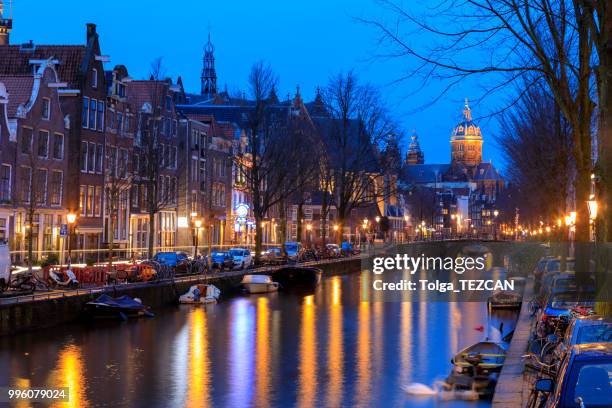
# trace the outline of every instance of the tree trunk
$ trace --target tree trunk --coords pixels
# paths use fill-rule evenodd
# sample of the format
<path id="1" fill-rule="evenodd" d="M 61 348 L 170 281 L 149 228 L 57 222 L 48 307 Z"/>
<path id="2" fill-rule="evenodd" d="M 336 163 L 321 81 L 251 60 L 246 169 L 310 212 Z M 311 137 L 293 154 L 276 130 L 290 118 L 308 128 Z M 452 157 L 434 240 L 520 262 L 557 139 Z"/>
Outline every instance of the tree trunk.
<path id="1" fill-rule="evenodd" d="M 154 254 L 155 232 L 155 212 L 153 211 L 149 211 L 148 240 L 148 259 L 152 259 Z"/>
<path id="2" fill-rule="evenodd" d="M 283 249 L 284 247 L 283 243 L 285 242 L 287 234 L 286 235 L 287 227 L 287 215 L 286 217 L 287 210 L 286 205 L 284 201 L 282 201 L 280 206 L 279 217 L 279 236 L 277 236 L 277 243 L 281 245 Z M 284 249 L 281 250 L 284 251 Z"/>
<path id="3" fill-rule="evenodd" d="M 336 241 L 339 246 L 341 246 L 343 239 L 343 234 L 345 222 L 344 216 L 339 215 L 338 218 L 338 232 L 336 236 Z"/>
<path id="4" fill-rule="evenodd" d="M 113 213 L 111 213 L 109 219 L 109 242 L 108 263 L 109 271 L 112 269 L 113 263 L 114 236 L 115 220 Z"/>
<path id="5" fill-rule="evenodd" d="M 29 220 L 28 223 L 28 231 L 26 237 L 27 242 L 28 258 L 28 270 L 31 274 L 32 270 L 33 264 L 33 214 L 30 214 Z"/>
<path id="6" fill-rule="evenodd" d="M 263 217 L 261 214 L 255 213 L 255 225 L 256 223 L 255 230 L 255 264 L 259 264 L 261 256 L 262 246 L 262 240 L 263 236 L 262 232 L 262 223 Z"/>
<path id="7" fill-rule="evenodd" d="M 302 232 L 303 209 L 303 201 L 298 204 L 297 210 L 296 231 L 296 238 L 298 242 L 302 242 L 303 241 Z"/>

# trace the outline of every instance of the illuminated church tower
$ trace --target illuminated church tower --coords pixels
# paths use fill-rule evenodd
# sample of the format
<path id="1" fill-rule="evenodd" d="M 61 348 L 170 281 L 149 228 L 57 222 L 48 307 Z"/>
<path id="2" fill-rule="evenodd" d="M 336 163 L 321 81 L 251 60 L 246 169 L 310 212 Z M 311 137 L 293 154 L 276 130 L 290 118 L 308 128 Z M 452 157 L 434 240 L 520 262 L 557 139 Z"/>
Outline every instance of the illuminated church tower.
<path id="1" fill-rule="evenodd" d="M 12 19 L 4 17 L 4 13 L 3 0 L 0 0 L 0 45 L 9 45 L 9 35 L 12 28 Z"/>
<path id="2" fill-rule="evenodd" d="M 210 40 L 210 32 L 208 35 L 208 41 L 204 48 L 203 65 L 202 73 L 201 78 L 201 94 L 203 95 L 214 96 L 217 92 L 217 84 L 216 86 L 217 78 L 214 63 L 214 47 Z"/>
<path id="3" fill-rule="evenodd" d="M 482 147 L 483 141 L 480 128 L 472 121 L 472 117 L 467 98 L 466 98 L 462 116 L 462 120 L 453 130 L 451 137 L 451 158 L 453 164 L 462 164 L 468 167 L 476 166 L 482 162 Z"/>
<path id="4" fill-rule="evenodd" d="M 416 132 L 413 132 L 409 146 L 406 156 L 406 164 L 410 165 L 419 164 L 424 164 L 424 155 L 421 150 Z"/>

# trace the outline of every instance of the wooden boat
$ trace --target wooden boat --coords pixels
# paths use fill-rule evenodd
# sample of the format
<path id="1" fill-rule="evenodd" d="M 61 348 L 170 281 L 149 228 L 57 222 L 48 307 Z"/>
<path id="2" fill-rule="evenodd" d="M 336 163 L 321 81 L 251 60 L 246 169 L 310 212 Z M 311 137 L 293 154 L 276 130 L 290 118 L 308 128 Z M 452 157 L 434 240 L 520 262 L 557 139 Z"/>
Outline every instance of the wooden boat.
<path id="1" fill-rule="evenodd" d="M 520 309 L 522 302 L 522 296 L 516 293 L 508 291 L 497 291 L 489 297 L 487 301 L 489 308 L 494 309 Z"/>
<path id="2" fill-rule="evenodd" d="M 138 298 L 134 299 L 125 295 L 118 298 L 114 298 L 108 295 L 104 294 L 96 299 L 85 304 L 85 312 L 93 318 L 118 318 L 124 320 L 133 317 L 139 317 L 143 316 L 152 317 L 154 316 L 142 302 Z"/>
<path id="3" fill-rule="evenodd" d="M 271 276 L 267 275 L 244 275 L 241 283 L 243 287 L 246 292 L 252 294 L 261 293 L 276 292 L 279 288 L 279 283 L 272 280 Z"/>
<path id="4" fill-rule="evenodd" d="M 216 303 L 221 295 L 221 291 L 215 286 L 210 284 L 199 284 L 197 285 L 192 285 L 189 290 L 189 291 L 179 297 L 179 303 L 184 304 L 203 304 Z"/>
<path id="5" fill-rule="evenodd" d="M 499 373 L 505 360 L 506 350 L 504 346 L 498 343 L 487 341 L 483 341 L 467 347 L 456 354 L 450 362 L 454 365 L 453 369 L 447 378 L 446 383 L 458 390 L 472 390 L 478 393 L 479 396 L 484 397 L 490 396 L 493 394 Z"/>
<path id="6" fill-rule="evenodd" d="M 321 268 L 311 267 L 291 266 L 287 266 L 274 271 L 271 276 L 274 281 L 279 283 L 283 289 L 289 289 L 293 287 L 304 287 L 313 288 L 319 285 L 321 280 L 322 272 Z"/>

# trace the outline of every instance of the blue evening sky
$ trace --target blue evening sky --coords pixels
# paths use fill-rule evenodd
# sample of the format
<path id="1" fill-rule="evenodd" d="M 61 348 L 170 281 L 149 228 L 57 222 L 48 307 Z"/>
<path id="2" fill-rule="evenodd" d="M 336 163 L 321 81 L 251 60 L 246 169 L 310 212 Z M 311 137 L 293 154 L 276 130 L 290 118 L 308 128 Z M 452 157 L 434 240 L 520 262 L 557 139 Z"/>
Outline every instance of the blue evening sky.
<path id="1" fill-rule="evenodd" d="M 420 80 L 414 79 L 397 84 L 390 83 L 401 76 L 410 62 L 403 60 L 385 60 L 371 58 L 377 51 L 378 33 L 372 28 L 356 21 L 354 17 L 389 19 L 388 15 L 372 0 L 311 0 L 307 2 L 267 1 L 182 1 L 107 0 L 91 3 L 81 0 L 48 1 L 32 0 L 13 0 L 13 30 L 10 43 L 18 44 L 32 39 L 35 43 L 60 44 L 82 44 L 85 39 L 85 23 L 96 22 L 100 36 L 102 53 L 111 57 L 107 70 L 118 64 L 124 64 L 133 78 L 146 78 L 154 58 L 162 56 L 166 73 L 174 79 L 180 74 L 188 91 L 199 92 L 202 51 L 210 27 L 212 41 L 215 47 L 216 67 L 219 88 L 223 89 L 226 83 L 229 90 L 246 90 L 246 80 L 251 64 L 260 59 L 269 62 L 280 77 L 279 97 L 285 98 L 288 93 L 294 94 L 298 84 L 306 101 L 312 99 L 317 86 L 323 86 L 333 73 L 354 69 L 363 79 L 379 85 L 406 133 L 404 149 L 414 128 L 417 132 L 427 163 L 445 163 L 449 161 L 450 151 L 449 139 L 452 128 L 459 119 L 464 97 L 477 98 L 482 92 L 475 83 L 462 83 L 433 105 L 424 107 L 439 94 L 441 87 L 433 85 L 419 90 Z M 498 131 L 497 119 L 479 120 L 484 137 L 483 158 L 503 167 L 493 135 Z M 474 118 L 488 114 L 496 109 L 494 99 L 471 106 Z M 416 33 L 418 40 L 426 44 L 429 38 Z"/>

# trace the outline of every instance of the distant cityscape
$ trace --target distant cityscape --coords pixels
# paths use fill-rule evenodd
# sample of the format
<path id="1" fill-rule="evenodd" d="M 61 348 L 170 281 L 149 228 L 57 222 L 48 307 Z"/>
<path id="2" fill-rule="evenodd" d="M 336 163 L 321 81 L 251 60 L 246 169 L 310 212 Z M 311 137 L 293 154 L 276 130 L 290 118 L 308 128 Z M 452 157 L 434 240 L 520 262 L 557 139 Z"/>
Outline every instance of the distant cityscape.
<path id="1" fill-rule="evenodd" d="M 304 101 L 299 90 L 281 100 L 272 86 L 265 98 L 231 94 L 218 88 L 214 49 L 210 34 L 204 48 L 200 93 L 191 93 L 183 87 L 182 78 L 162 78 L 161 69 L 142 80 L 131 78 L 128 67 L 119 63 L 110 68 L 110 57 L 104 54 L 95 24 L 87 24 L 83 45 L 10 44 L 12 20 L 0 17 L 0 238 L 8 240 L 16 263 L 60 253 L 64 261 L 68 247 L 81 262 L 101 262 L 110 247 L 119 258 L 144 257 L 150 249 L 174 248 L 191 253 L 195 242 L 205 249 L 233 246 L 267 246 L 295 240 L 307 246 L 346 241 L 359 244 L 381 240 L 398 242 L 464 235 L 498 237 L 504 226 L 497 220 L 500 212 L 510 212 L 499 205 L 506 184 L 493 163 L 482 161 L 483 133 L 474 121 L 467 98 L 460 119 L 450 133 L 450 163 L 428 164 L 415 131 L 406 147 L 396 141 L 383 144 L 367 138 L 368 160 L 354 160 L 354 168 L 343 168 L 345 183 L 338 177 L 341 158 L 332 142 L 339 119 L 332 111 L 326 91 L 317 89 L 314 101 Z M 323 147 L 323 155 L 308 152 L 311 163 L 323 157 L 332 170 L 327 185 L 321 172 L 292 189 L 290 194 L 271 194 L 273 175 L 254 179 L 253 165 L 265 166 L 265 154 L 254 143 L 260 128 L 253 127 L 253 117 L 261 109 L 267 128 L 284 129 L 288 141 L 311 134 Z M 348 125 L 346 148 L 362 143 L 360 119 L 351 118 L 356 126 Z M 359 174 L 359 183 L 346 183 L 349 174 Z M 340 205 L 340 187 L 349 200 Z M 254 193 L 266 206 L 254 206 Z M 309 150 L 302 140 L 300 150 Z"/>

